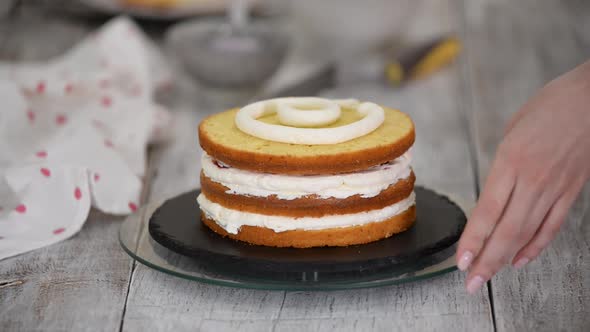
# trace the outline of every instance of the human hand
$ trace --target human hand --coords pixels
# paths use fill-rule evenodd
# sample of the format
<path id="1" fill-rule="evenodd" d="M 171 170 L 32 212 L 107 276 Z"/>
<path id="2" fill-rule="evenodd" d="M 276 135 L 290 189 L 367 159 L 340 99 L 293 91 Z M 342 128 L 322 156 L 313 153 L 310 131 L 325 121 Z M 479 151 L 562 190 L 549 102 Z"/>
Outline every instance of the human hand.
<path id="1" fill-rule="evenodd" d="M 457 252 L 457 264 L 460 270 L 470 269 L 465 283 L 469 293 L 474 293 L 506 264 L 511 262 L 514 267 L 521 268 L 539 255 L 556 235 L 576 198 L 590 177 L 590 60 L 582 65 L 554 80 L 544 87 L 517 112 L 507 127 L 504 138 L 499 147 L 477 204 L 459 241 Z"/>

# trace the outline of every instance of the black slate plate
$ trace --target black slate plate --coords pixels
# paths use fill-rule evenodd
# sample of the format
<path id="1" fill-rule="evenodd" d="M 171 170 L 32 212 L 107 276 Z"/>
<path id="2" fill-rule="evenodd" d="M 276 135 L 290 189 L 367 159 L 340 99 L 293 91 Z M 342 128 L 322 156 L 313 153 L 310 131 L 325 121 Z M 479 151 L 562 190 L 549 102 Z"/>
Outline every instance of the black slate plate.
<path id="1" fill-rule="evenodd" d="M 241 269 L 257 271 L 284 272 L 312 271 L 317 272 L 338 272 L 379 270 L 398 264 L 421 260 L 454 244 L 458 239 L 466 222 L 466 216 L 458 206 L 447 198 L 428 189 L 416 186 L 417 214 L 416 223 L 411 229 L 383 240 L 367 244 L 344 247 L 332 247 L 303 249 L 287 248 L 273 248 L 246 244 L 222 237 L 211 231 L 199 221 L 200 212 L 196 198 L 200 191 L 192 191 L 168 200 L 154 212 L 149 221 L 149 233 L 156 242 L 173 251 L 222 268 L 227 267 L 232 270 Z"/>

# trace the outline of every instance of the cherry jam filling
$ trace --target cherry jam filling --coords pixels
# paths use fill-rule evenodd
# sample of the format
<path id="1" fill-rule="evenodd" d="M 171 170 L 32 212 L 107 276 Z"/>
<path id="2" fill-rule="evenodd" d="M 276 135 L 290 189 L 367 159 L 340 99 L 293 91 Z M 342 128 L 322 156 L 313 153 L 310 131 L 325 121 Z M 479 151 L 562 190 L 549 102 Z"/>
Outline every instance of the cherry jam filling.
<path id="1" fill-rule="evenodd" d="M 217 160 L 213 160 L 213 163 L 219 168 L 229 168 L 229 166 Z"/>

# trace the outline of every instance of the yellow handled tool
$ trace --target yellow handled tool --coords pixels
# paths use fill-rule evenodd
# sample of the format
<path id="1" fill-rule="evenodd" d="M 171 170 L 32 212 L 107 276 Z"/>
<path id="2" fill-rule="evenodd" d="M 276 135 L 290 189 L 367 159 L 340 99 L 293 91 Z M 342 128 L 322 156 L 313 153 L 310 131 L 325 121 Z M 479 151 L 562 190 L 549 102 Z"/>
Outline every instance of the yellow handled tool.
<path id="1" fill-rule="evenodd" d="M 390 84 L 398 85 L 410 80 L 421 78 L 433 73 L 451 63 L 459 55 L 461 48 L 461 43 L 456 37 L 441 37 L 417 48 L 408 50 L 395 59 L 388 61 L 385 67 L 385 77 Z"/>

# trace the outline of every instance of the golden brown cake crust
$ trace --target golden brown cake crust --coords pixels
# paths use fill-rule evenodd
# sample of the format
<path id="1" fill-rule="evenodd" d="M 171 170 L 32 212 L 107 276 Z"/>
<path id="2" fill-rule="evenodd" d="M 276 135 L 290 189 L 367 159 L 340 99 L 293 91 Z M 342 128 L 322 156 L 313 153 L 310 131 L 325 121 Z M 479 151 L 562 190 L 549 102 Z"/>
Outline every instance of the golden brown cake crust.
<path id="1" fill-rule="evenodd" d="M 234 167 L 255 172 L 294 175 L 332 174 L 355 172 L 388 162 L 402 155 L 411 147 L 415 139 L 414 125 L 408 115 L 396 110 L 385 108 L 386 114 L 386 122 L 379 128 L 373 132 L 359 138 L 332 146 L 320 146 L 316 145 L 304 146 L 310 152 L 297 154 L 290 152 L 298 145 L 266 141 L 246 134 L 239 131 L 233 122 L 233 115 L 237 110 L 232 110 L 212 115 L 203 120 L 199 126 L 199 139 L 201 147 L 214 158 Z M 221 144 L 215 135 L 219 135 L 220 127 L 236 136 L 235 143 L 247 140 L 254 143 L 249 150 L 237 143 L 233 144 Z M 270 152 L 270 147 L 284 147 L 284 153 Z M 216 128 L 212 125 L 213 120 L 222 122 Z M 351 147 L 350 149 L 338 150 L 342 147 Z"/>
<path id="2" fill-rule="evenodd" d="M 213 231 L 222 236 L 252 244 L 277 247 L 291 247 L 302 248 L 326 246 L 344 246 L 367 243 L 390 237 L 394 234 L 402 232 L 413 226 L 416 216 L 415 206 L 413 206 L 402 213 L 384 221 L 349 227 L 307 231 L 303 230 L 294 230 L 282 232 L 275 232 L 271 229 L 253 226 L 242 226 L 238 234 L 229 234 L 212 220 L 206 217 L 204 213 L 201 213 L 202 222 Z"/>
<path id="3" fill-rule="evenodd" d="M 146 7 L 151 7 L 155 8 L 164 9 L 171 8 L 179 5 L 180 2 L 177 0 L 121 0 L 121 2 L 127 5 Z"/>
<path id="4" fill-rule="evenodd" d="M 213 181 L 201 172 L 201 191 L 211 201 L 230 209 L 259 214 L 298 217 L 321 217 L 325 215 L 356 213 L 383 208 L 396 203 L 408 197 L 414 188 L 415 176 L 413 171 L 407 179 L 401 179 L 384 190 L 374 197 L 366 198 L 357 195 L 342 199 L 333 198 L 323 199 L 314 196 L 310 196 L 289 200 L 278 199 L 275 195 L 267 197 L 262 197 L 228 194 L 228 188 L 218 183 Z"/>

